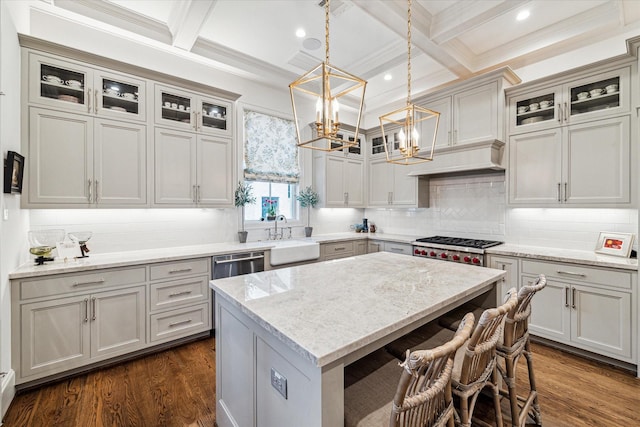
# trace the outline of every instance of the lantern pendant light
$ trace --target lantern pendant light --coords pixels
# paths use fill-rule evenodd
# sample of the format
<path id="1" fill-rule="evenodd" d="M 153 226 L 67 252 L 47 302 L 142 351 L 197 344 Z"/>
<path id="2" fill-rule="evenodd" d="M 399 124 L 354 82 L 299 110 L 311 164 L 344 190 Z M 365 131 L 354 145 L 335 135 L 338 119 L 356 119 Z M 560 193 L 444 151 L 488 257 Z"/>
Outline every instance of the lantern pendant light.
<path id="1" fill-rule="evenodd" d="M 411 0 L 408 0 L 408 19 L 407 44 L 408 48 L 407 87 L 407 97 L 406 106 L 379 117 L 383 137 L 389 132 L 395 133 L 397 138 L 392 142 L 393 146 L 388 143 L 384 144 L 387 162 L 404 165 L 416 164 L 433 160 L 438 125 L 440 113 L 411 103 Z"/>
<path id="2" fill-rule="evenodd" d="M 325 61 L 303 75 L 289 85 L 298 142 L 297 146 L 324 151 L 335 151 L 358 145 L 358 137 L 365 89 L 368 82 L 329 64 L 329 22 L 330 0 L 325 1 Z M 343 140 L 340 134 L 341 127 L 340 114 L 339 116 L 341 105 L 357 103 L 358 107 L 354 141 Z M 313 128 L 314 135 L 309 139 L 305 141 L 301 138 L 297 105 L 306 108 L 309 103 L 315 110 Z M 347 103 L 347 96 L 351 98 Z"/>

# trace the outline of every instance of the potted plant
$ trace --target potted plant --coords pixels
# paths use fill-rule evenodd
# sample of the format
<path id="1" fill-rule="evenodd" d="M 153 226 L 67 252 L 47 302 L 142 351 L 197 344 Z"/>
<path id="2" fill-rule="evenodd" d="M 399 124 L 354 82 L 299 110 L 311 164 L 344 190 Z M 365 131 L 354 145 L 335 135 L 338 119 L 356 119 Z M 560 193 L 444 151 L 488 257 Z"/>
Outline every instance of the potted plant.
<path id="1" fill-rule="evenodd" d="M 241 207 L 241 229 L 238 233 L 239 243 L 245 243 L 247 238 L 247 232 L 244 228 L 244 221 L 245 213 L 244 206 L 248 204 L 253 204 L 256 200 L 252 193 L 252 188 L 251 184 L 244 182 L 239 182 L 237 187 L 235 191 L 235 207 Z"/>
<path id="2" fill-rule="evenodd" d="M 319 201 L 319 197 L 318 193 L 313 190 L 310 185 L 299 193 L 296 198 L 300 202 L 300 206 L 307 209 L 307 225 L 305 228 L 305 237 L 311 237 L 313 227 L 310 226 L 310 209 L 316 205 Z"/>

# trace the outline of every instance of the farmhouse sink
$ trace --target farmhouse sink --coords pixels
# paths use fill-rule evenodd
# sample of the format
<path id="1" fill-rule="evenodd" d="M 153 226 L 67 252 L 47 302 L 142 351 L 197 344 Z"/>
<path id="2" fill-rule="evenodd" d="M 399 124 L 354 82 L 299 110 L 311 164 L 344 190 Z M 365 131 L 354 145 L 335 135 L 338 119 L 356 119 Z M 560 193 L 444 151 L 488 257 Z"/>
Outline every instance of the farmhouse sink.
<path id="1" fill-rule="evenodd" d="M 281 241 L 273 241 L 274 247 L 271 248 L 270 259 L 270 264 L 274 266 L 292 263 L 309 260 L 318 259 L 320 255 L 320 245 L 316 242 L 305 240 L 283 240 Z"/>

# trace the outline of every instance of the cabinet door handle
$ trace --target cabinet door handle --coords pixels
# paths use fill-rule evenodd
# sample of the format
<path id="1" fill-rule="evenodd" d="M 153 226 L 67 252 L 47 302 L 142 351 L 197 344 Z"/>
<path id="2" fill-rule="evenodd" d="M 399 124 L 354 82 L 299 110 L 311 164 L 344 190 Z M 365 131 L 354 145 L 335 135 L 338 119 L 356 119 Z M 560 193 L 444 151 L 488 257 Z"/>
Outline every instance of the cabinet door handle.
<path id="1" fill-rule="evenodd" d="M 564 184 L 564 202 L 567 202 L 568 200 L 568 195 L 567 197 L 568 189 L 568 184 L 566 181 Z"/>
<path id="2" fill-rule="evenodd" d="M 168 325 L 170 327 L 174 327 L 179 325 L 191 323 L 192 321 L 192 319 L 188 319 L 186 320 L 175 322 L 173 322 Z"/>
<path id="3" fill-rule="evenodd" d="M 84 299 L 85 309 L 85 315 L 83 320 L 85 323 L 88 322 L 88 309 L 89 311 L 88 304 L 88 298 L 86 298 Z"/>
<path id="4" fill-rule="evenodd" d="M 569 308 L 569 288 L 567 287 L 565 287 L 565 307 Z"/>
<path id="5" fill-rule="evenodd" d="M 451 131 L 448 131 L 448 141 L 447 141 L 449 145 L 452 143 L 451 135 Z"/>
<path id="6" fill-rule="evenodd" d="M 97 316 L 97 310 L 96 301 L 96 297 L 92 297 L 92 320 L 96 320 Z"/>
<path id="7" fill-rule="evenodd" d="M 346 249 L 346 247 L 336 247 L 335 246 L 334 251 L 341 251 Z"/>
<path id="8" fill-rule="evenodd" d="M 197 202 L 200 203 L 201 201 L 201 186 L 199 185 L 197 185 Z"/>
<path id="9" fill-rule="evenodd" d="M 560 104 L 558 104 L 557 107 L 558 123 L 562 123 L 563 118 L 562 117 L 562 108 Z"/>
<path id="10" fill-rule="evenodd" d="M 192 188 L 192 200 L 195 204 L 196 200 L 196 196 L 197 198 L 196 191 L 196 185 L 193 185 Z"/>
<path id="11" fill-rule="evenodd" d="M 192 271 L 192 268 L 190 267 L 186 268 L 178 269 L 169 270 L 169 274 L 181 273 L 188 272 Z"/>
<path id="12" fill-rule="evenodd" d="M 569 118 L 568 109 L 568 105 L 566 101 L 564 104 L 564 110 L 563 117 L 565 122 L 568 122 Z"/>
<path id="13" fill-rule="evenodd" d="M 97 203 L 99 199 L 99 181 L 97 180 L 95 180 L 95 202 Z"/>
<path id="14" fill-rule="evenodd" d="M 556 272 L 559 274 L 563 274 L 568 275 L 585 278 L 587 277 L 587 275 L 583 273 L 571 272 L 572 271 L 557 270 Z"/>
<path id="15" fill-rule="evenodd" d="M 171 297 L 175 297 L 185 295 L 191 294 L 193 292 L 189 290 L 190 291 L 184 291 L 172 293 L 168 295 L 171 299 Z"/>
<path id="16" fill-rule="evenodd" d="M 402 253 L 403 251 L 403 249 L 402 248 L 394 247 L 390 247 L 390 251 L 393 252 L 398 252 Z"/>
<path id="17" fill-rule="evenodd" d="M 561 184 L 562 183 L 558 182 L 557 187 L 557 201 L 560 202 L 562 201 L 561 196 Z"/>
<path id="18" fill-rule="evenodd" d="M 453 143 L 454 145 L 458 142 L 457 131 L 458 130 L 454 130 L 454 134 Z"/>
<path id="19" fill-rule="evenodd" d="M 93 190 L 92 192 L 93 187 L 92 185 L 92 181 L 90 178 L 88 181 L 88 199 L 89 203 L 92 203 L 93 195 Z"/>
<path id="20" fill-rule="evenodd" d="M 89 285 L 96 284 L 101 284 L 105 282 L 105 279 L 103 278 L 97 280 L 84 282 L 75 282 L 71 285 L 74 287 Z"/>
<path id="21" fill-rule="evenodd" d="M 97 115 L 98 112 L 98 89 L 95 89 L 94 92 L 94 110 Z"/>
<path id="22" fill-rule="evenodd" d="M 573 286 L 572 291 L 572 308 L 575 309 L 576 309 L 576 290 Z"/>
<path id="23" fill-rule="evenodd" d="M 87 105 L 87 112 L 90 113 L 91 111 L 91 97 L 92 93 L 91 89 L 87 89 L 86 101 Z"/>

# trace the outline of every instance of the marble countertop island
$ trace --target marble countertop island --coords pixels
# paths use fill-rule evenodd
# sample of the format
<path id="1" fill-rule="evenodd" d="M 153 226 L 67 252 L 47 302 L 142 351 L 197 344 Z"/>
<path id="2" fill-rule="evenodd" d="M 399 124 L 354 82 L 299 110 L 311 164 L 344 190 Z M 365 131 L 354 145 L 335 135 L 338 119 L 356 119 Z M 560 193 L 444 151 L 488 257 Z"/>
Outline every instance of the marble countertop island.
<path id="1" fill-rule="evenodd" d="M 332 427 L 344 425 L 344 367 L 421 325 L 478 296 L 494 307 L 496 283 L 505 275 L 504 271 L 384 252 L 370 254 L 210 281 L 210 287 L 215 291 L 216 339 L 216 423 L 221 427 L 241 425 L 252 427 Z"/>
<path id="2" fill-rule="evenodd" d="M 371 254 L 211 281 L 210 286 L 213 290 L 315 365 L 324 366 L 368 344 L 376 341 L 441 309 L 477 293 L 503 277 L 505 271 L 445 262 L 384 252 Z"/>

